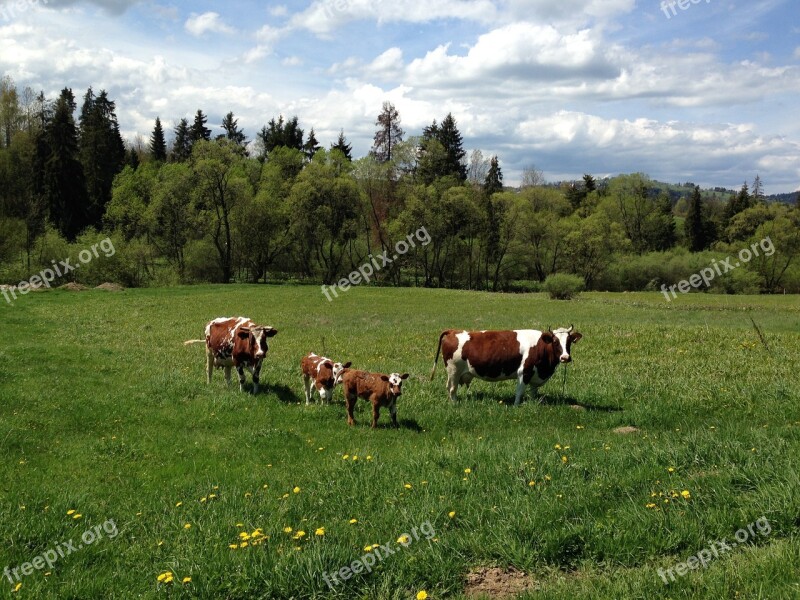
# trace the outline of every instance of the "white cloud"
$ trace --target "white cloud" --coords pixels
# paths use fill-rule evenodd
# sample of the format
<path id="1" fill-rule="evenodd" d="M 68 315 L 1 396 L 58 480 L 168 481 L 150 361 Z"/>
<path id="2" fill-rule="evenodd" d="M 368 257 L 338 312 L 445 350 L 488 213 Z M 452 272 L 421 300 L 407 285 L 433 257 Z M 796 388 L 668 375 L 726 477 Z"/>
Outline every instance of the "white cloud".
<path id="1" fill-rule="evenodd" d="M 194 36 L 200 37 L 209 32 L 215 33 L 230 34 L 236 32 L 233 28 L 223 23 L 218 13 L 214 12 L 207 12 L 200 14 L 192 13 L 185 23 L 185 29 Z"/>

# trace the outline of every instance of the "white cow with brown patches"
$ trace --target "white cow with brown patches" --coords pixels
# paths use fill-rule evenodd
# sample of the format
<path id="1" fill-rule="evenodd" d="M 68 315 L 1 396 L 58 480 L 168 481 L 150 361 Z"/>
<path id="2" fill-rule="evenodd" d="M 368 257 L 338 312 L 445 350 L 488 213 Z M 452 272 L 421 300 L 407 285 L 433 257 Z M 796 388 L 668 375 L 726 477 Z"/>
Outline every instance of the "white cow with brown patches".
<path id="1" fill-rule="evenodd" d="M 303 376 L 306 404 L 310 404 L 312 395 L 312 385 L 316 390 L 322 402 L 331 402 L 335 385 L 341 383 L 343 371 L 351 366 L 351 362 L 344 363 L 336 362 L 326 357 L 317 355 L 312 352 L 305 356 L 300 363 Z"/>
<path id="2" fill-rule="evenodd" d="M 205 327 L 206 340 L 187 340 L 184 345 L 206 342 L 207 362 L 207 384 L 211 382 L 214 367 L 224 369 L 226 381 L 230 385 L 231 375 L 231 368 L 235 367 L 239 376 L 240 390 L 244 391 L 245 376 L 244 368 L 251 372 L 254 386 L 253 393 L 258 394 L 260 369 L 269 349 L 267 339 L 279 333 L 274 327 L 257 325 L 247 317 L 223 317 L 212 320 Z"/>

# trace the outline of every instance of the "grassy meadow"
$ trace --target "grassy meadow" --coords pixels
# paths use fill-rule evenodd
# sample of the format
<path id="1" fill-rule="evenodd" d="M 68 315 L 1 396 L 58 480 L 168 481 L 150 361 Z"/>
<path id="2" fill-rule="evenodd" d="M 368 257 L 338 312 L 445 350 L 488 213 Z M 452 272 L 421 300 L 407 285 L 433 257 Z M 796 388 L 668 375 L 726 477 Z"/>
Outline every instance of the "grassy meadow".
<path id="1" fill-rule="evenodd" d="M 539 294 L 508 295 L 425 289 L 353 288 L 329 304 L 316 286 L 199 286 L 140 290 L 36 293 L 0 305 L 0 569 L 6 567 L 0 595 L 12 598 L 336 598 L 393 599 L 466 597 L 466 577 L 482 567 L 512 568 L 527 573 L 529 588 L 520 598 L 552 599 L 659 598 L 800 599 L 800 302 L 797 297 L 686 295 L 668 303 L 661 294 L 585 294 L 571 302 L 552 301 Z M 475 382 L 454 406 L 447 399 L 444 368 L 428 381 L 439 332 L 445 328 L 552 328 L 572 324 L 582 333 L 565 380 L 561 365 L 541 398 L 513 409 L 514 382 Z M 341 389 L 336 390 L 334 404 L 305 406 L 298 362 L 306 351 L 315 351 L 369 370 L 411 372 L 398 407 L 400 429 L 391 429 L 385 408 L 377 430 L 369 429 L 370 406 L 359 400 L 355 428 L 347 427 Z M 221 370 L 207 387 L 203 346 L 183 347 L 183 340 L 200 337 L 209 318 L 241 314 L 278 329 L 262 372 L 263 389 L 257 397 L 225 386 Z M 331 588 L 323 577 L 351 564 L 376 543 L 395 552 Z M 724 540 L 730 545 L 709 563 L 665 584 L 660 574 Z M 770 532 L 751 528 L 747 541 L 734 547 L 735 533 L 763 516 Z M 64 556 L 39 569 L 34 558 L 65 549 Z M 750 317 L 762 328 L 768 350 L 754 331 Z M 94 542 L 77 547 L 87 530 Z"/>

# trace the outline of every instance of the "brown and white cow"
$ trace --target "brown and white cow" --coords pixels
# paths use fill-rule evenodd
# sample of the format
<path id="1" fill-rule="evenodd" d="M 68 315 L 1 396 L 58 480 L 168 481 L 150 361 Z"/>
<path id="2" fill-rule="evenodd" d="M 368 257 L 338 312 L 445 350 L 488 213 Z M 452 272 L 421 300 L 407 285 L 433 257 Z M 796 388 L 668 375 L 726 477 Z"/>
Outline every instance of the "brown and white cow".
<path id="1" fill-rule="evenodd" d="M 372 420 L 371 427 L 376 429 L 381 407 L 386 407 L 390 410 L 392 425 L 397 428 L 396 404 L 397 400 L 402 394 L 402 382 L 409 377 L 408 373 L 401 374 L 395 373 L 388 375 L 353 369 L 346 369 L 342 378 L 349 426 L 354 425 L 353 410 L 359 397 L 372 402 Z"/>
<path id="2" fill-rule="evenodd" d="M 335 385 L 342 382 L 343 371 L 351 366 L 351 362 L 344 363 L 336 362 L 323 356 L 319 356 L 312 352 L 305 356 L 301 362 L 301 368 L 303 375 L 306 404 L 310 404 L 312 395 L 312 384 L 323 402 L 331 402 Z"/>
<path id="3" fill-rule="evenodd" d="M 552 331 L 527 330 L 499 331 L 478 331 L 448 330 L 441 333 L 431 376 L 434 376 L 440 351 L 447 371 L 447 387 L 450 399 L 455 402 L 459 383 L 468 386 L 474 377 L 487 381 L 517 380 L 515 406 L 519 405 L 526 385 L 530 384 L 534 395 L 540 386 L 547 382 L 559 364 L 571 362 L 570 347 L 582 338 L 582 334 L 573 331 L 573 326 Z"/>
<path id="4" fill-rule="evenodd" d="M 247 317 L 221 317 L 210 321 L 205 327 L 206 340 L 187 340 L 184 345 L 206 342 L 207 366 L 207 383 L 211 382 L 214 367 L 224 368 L 226 381 L 230 384 L 232 367 L 236 368 L 239 378 L 240 390 L 244 391 L 245 376 L 244 371 L 245 367 L 251 374 L 254 386 L 253 393 L 257 394 L 259 390 L 259 376 L 262 363 L 268 352 L 267 338 L 272 337 L 279 332 L 273 327 L 257 325 Z"/>

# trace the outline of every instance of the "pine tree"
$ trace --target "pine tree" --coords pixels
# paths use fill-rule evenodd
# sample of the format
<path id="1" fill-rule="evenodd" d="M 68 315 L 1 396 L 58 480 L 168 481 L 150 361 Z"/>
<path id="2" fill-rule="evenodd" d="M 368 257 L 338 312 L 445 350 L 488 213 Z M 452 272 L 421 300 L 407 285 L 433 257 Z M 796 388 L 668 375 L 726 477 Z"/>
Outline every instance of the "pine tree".
<path id="1" fill-rule="evenodd" d="M 387 162 L 392 160 L 392 152 L 396 144 L 401 143 L 405 133 L 400 125 L 401 121 L 398 111 L 392 103 L 387 101 L 383 103 L 382 110 L 375 123 L 378 128 L 375 134 L 373 146 L 370 153 L 380 162 Z"/>
<path id="2" fill-rule="evenodd" d="M 88 201 L 82 165 L 79 159 L 78 133 L 73 114 L 77 106 L 71 88 L 64 88 L 55 104 L 52 116 L 41 133 L 43 145 L 44 157 L 42 178 L 44 185 L 44 193 L 49 211 L 50 220 L 62 235 L 72 242 L 89 223 Z"/>
<path id="3" fill-rule="evenodd" d="M 503 177 L 500 165 L 499 164 L 498 158 L 495 154 L 491 160 L 489 170 L 484 183 L 484 190 L 488 197 L 495 193 L 503 190 Z"/>
<path id="4" fill-rule="evenodd" d="M 161 162 L 165 162 L 167 158 L 167 148 L 162 124 L 159 117 L 157 115 L 155 122 L 154 128 L 150 138 L 149 151 L 154 161 Z"/>
<path id="5" fill-rule="evenodd" d="M 303 135 L 303 131 L 299 126 L 298 118 L 295 116 L 285 122 L 283 116 L 279 114 L 279 118 L 277 121 L 273 118 L 269 121 L 268 125 L 263 127 L 257 135 L 261 151 L 259 158 L 262 161 L 268 158 L 270 152 L 279 147 L 286 147 L 304 151 Z"/>
<path id="6" fill-rule="evenodd" d="M 188 120 L 183 117 L 179 122 L 174 131 L 175 135 L 172 152 L 172 160 L 175 162 L 182 162 L 188 160 L 191 154 L 191 150 L 192 146 L 191 141 Z"/>
<path id="7" fill-rule="evenodd" d="M 713 234 L 712 225 L 706 213 L 699 186 L 696 186 L 690 198 L 688 209 L 684 224 L 684 230 L 690 251 L 695 252 L 706 249 L 710 244 L 713 239 Z"/>
<path id="8" fill-rule="evenodd" d="M 344 135 L 343 130 L 340 130 L 340 133 L 336 143 L 331 145 L 331 150 L 339 150 L 345 156 L 348 161 L 352 161 L 352 145 L 347 143 L 346 139 Z"/>
<path id="9" fill-rule="evenodd" d="M 428 184 L 438 178 L 452 176 L 461 183 L 467 180 L 467 165 L 465 161 L 466 152 L 463 148 L 463 139 L 457 128 L 455 120 L 450 112 L 439 126 L 435 119 L 431 125 L 424 128 L 420 149 L 420 154 L 418 164 L 418 174 L 423 182 Z"/>
<path id="10" fill-rule="evenodd" d="M 742 187 L 736 196 L 732 196 L 725 209 L 724 216 L 724 222 L 727 224 L 733 216 L 753 206 L 752 198 L 749 191 L 747 182 L 744 182 Z"/>
<path id="11" fill-rule="evenodd" d="M 238 146 L 244 148 L 247 144 L 246 136 L 243 131 L 238 128 L 238 119 L 234 119 L 233 113 L 229 112 L 223 119 L 221 126 L 225 133 L 225 138 L 229 140 Z"/>
<path id="12" fill-rule="evenodd" d="M 309 133 L 308 138 L 306 142 L 303 147 L 303 150 L 306 156 L 309 161 L 313 159 L 314 155 L 321 147 L 317 141 L 313 127 L 312 127 Z"/>
<path id="13" fill-rule="evenodd" d="M 97 97 L 90 86 L 85 95 L 80 117 L 79 140 L 80 155 L 89 199 L 89 223 L 99 228 L 107 205 L 111 198 L 113 179 L 123 168 L 126 158 L 126 151 L 119 129 L 114 102 L 108 98 L 107 92 L 103 89 Z"/>
<path id="14" fill-rule="evenodd" d="M 211 131 L 205 126 L 207 122 L 207 117 L 199 108 L 195 115 L 194 121 L 189 131 L 189 137 L 192 148 L 196 142 L 210 140 L 211 135 Z"/>
<path id="15" fill-rule="evenodd" d="M 467 167 L 464 161 L 466 153 L 463 147 L 463 139 L 457 127 L 456 121 L 452 115 L 453 114 L 449 112 L 439 127 L 437 138 L 443 146 L 447 154 L 447 160 L 446 167 L 448 172 L 446 174 L 456 176 L 459 181 L 466 181 Z"/>
<path id="16" fill-rule="evenodd" d="M 763 190 L 763 186 L 759 175 L 757 174 L 753 182 L 752 195 L 751 193 L 752 198 L 755 203 L 759 203 L 764 201 L 765 195 Z"/>

